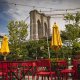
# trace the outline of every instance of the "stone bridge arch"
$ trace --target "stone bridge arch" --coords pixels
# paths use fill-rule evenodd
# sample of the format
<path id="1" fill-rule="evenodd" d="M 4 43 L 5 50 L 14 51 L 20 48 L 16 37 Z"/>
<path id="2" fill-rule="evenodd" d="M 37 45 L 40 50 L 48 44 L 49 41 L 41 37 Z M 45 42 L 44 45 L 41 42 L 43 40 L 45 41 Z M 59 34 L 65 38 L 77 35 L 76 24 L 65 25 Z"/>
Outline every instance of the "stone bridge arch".
<path id="1" fill-rule="evenodd" d="M 46 14 L 40 13 L 36 10 L 32 10 L 34 11 L 30 11 L 30 39 L 33 40 L 38 40 L 44 37 L 47 37 L 47 35 L 50 36 L 50 17 L 45 15 Z"/>

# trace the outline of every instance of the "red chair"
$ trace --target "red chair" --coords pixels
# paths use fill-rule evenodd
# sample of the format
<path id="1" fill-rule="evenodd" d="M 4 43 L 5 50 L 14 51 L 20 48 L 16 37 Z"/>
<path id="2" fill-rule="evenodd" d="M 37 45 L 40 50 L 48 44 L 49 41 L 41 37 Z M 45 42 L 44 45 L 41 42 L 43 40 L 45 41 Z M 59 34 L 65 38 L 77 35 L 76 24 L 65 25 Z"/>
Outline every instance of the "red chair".
<path id="1" fill-rule="evenodd" d="M 60 60 L 56 61 L 57 66 L 56 64 L 57 75 L 58 79 L 62 78 L 61 71 L 67 68 L 67 61 L 65 60 Z"/>
<path id="2" fill-rule="evenodd" d="M 3 61 L 4 62 L 0 62 L 0 75 L 2 78 L 2 80 L 8 80 L 8 64 L 7 63 Z"/>
<path id="3" fill-rule="evenodd" d="M 57 69 L 60 71 L 66 68 L 67 66 L 67 61 L 65 60 L 61 60 L 57 61 Z"/>
<path id="4" fill-rule="evenodd" d="M 42 60 L 37 60 L 36 64 L 37 70 L 36 74 L 37 78 L 37 80 L 39 79 L 39 76 L 42 76 L 42 80 L 43 80 L 44 77 L 44 80 L 46 76 L 48 79 L 49 80 L 49 76 L 51 80 L 52 80 L 53 76 L 56 80 L 56 72 L 52 71 L 51 70 L 51 61 L 48 59 L 40 59 Z"/>
<path id="5" fill-rule="evenodd" d="M 22 67 L 21 71 L 22 77 L 19 79 L 22 80 L 24 78 L 25 80 L 25 76 L 28 76 L 28 80 L 30 80 L 30 76 L 32 76 L 32 80 L 33 80 L 33 76 L 34 68 L 34 64 L 33 63 L 35 62 L 31 61 L 25 61 L 27 62 L 23 62 L 21 65 Z"/>
<path id="6" fill-rule="evenodd" d="M 71 69 L 70 70 L 66 64 L 67 67 L 65 69 L 61 70 L 60 75 L 61 79 L 64 80 L 62 79 L 66 78 L 66 80 L 68 80 L 69 74 L 73 75 L 72 76 L 72 79 L 74 80 L 75 70 L 73 68 Z"/>
<path id="7" fill-rule="evenodd" d="M 72 62 L 73 67 L 71 68 L 75 70 L 75 77 L 74 75 L 75 79 L 78 79 L 78 72 L 77 74 L 78 70 L 77 72 L 78 68 L 78 60 L 75 60 L 75 58 Z"/>
<path id="8" fill-rule="evenodd" d="M 13 78 L 17 78 L 15 79 L 19 80 L 18 75 L 18 62 L 9 62 L 9 66 L 10 74 L 10 80 L 12 80 Z"/>

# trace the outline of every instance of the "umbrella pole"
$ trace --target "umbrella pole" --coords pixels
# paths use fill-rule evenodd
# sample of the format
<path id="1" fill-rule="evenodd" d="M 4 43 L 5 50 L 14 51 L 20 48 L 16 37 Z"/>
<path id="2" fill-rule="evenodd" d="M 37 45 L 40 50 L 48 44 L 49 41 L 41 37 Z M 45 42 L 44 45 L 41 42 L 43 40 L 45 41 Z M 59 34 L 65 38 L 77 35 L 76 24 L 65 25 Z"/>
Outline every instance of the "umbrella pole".
<path id="1" fill-rule="evenodd" d="M 56 49 L 55 53 L 56 51 L 56 59 L 58 62 L 58 53 Z"/>
<path id="2" fill-rule="evenodd" d="M 58 62 L 58 53 L 56 53 L 57 60 Z"/>
<path id="3" fill-rule="evenodd" d="M 4 61 L 6 61 L 6 56 L 4 56 Z"/>

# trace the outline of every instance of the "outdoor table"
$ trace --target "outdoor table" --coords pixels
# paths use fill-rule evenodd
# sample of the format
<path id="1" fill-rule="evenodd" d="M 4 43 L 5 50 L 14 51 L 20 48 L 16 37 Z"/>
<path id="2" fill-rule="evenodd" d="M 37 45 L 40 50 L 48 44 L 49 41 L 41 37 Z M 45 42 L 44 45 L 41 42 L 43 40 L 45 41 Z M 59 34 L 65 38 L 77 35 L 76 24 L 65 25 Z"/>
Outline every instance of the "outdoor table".
<path id="1" fill-rule="evenodd" d="M 61 71 L 62 78 L 63 80 L 63 74 L 66 78 L 66 80 L 67 80 L 68 76 L 69 73 L 73 74 L 72 75 L 73 80 L 76 80 L 74 79 L 75 71 L 74 69 L 65 69 Z"/>

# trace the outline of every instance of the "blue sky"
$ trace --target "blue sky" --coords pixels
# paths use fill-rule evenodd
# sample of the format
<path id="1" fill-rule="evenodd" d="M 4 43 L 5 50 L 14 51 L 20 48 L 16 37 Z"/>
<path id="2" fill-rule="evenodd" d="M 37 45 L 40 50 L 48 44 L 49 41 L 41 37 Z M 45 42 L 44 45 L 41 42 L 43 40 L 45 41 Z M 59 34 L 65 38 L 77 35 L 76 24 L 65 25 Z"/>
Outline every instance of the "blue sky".
<path id="1" fill-rule="evenodd" d="M 0 0 L 0 34 L 4 34 L 2 35 L 7 34 L 8 34 L 8 31 L 7 26 L 9 21 L 12 20 L 24 20 L 29 16 L 29 12 L 34 9 L 37 9 L 38 11 L 42 10 L 40 11 L 49 11 L 49 12 L 45 12 L 45 14 L 57 14 L 64 13 L 65 15 L 66 11 L 67 8 L 68 9 L 73 9 L 80 8 L 80 0 Z M 56 22 L 57 22 L 60 27 L 60 30 L 63 30 L 64 29 L 65 21 L 64 22 L 63 18 L 51 18 L 51 23 L 50 21 L 51 25 L 51 27 L 53 23 Z M 65 11 L 61 12 L 62 11 L 52 11 L 51 13 L 50 10 L 57 10 L 55 9 L 59 10 L 57 9 L 61 10 L 59 9 L 64 9 Z M 30 19 L 29 18 L 25 21 L 29 24 Z M 78 10 L 72 10 L 74 11 L 69 11 L 71 12 L 75 12 Z M 79 10 L 80 12 L 80 9 L 78 9 Z M 34 6 L 36 7 L 33 7 Z"/>

